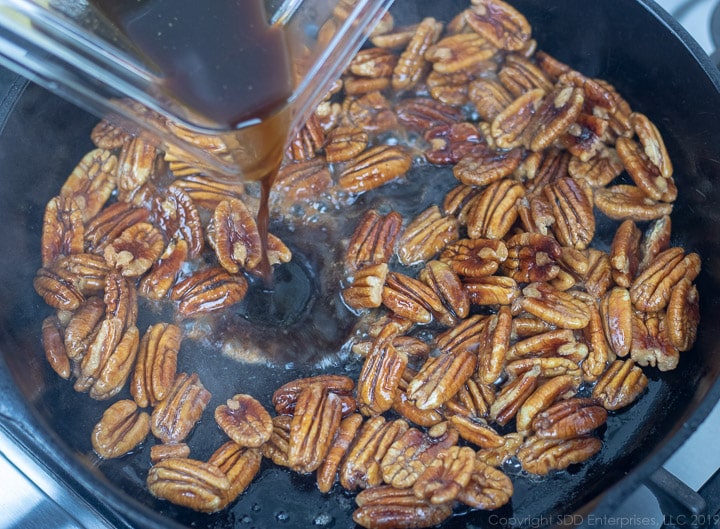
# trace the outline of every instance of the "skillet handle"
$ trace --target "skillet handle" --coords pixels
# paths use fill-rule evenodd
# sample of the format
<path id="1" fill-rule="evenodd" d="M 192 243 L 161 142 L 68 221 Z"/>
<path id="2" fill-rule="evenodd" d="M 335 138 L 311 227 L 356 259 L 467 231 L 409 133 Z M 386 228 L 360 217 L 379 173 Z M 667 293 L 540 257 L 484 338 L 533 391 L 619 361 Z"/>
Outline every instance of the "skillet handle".
<path id="1" fill-rule="evenodd" d="M 656 497 L 664 517 L 663 529 L 668 529 L 693 527 L 694 528 L 715 528 L 720 527 L 720 469 L 715 472 L 698 491 L 694 490 L 662 466 L 651 475 L 646 484 Z"/>

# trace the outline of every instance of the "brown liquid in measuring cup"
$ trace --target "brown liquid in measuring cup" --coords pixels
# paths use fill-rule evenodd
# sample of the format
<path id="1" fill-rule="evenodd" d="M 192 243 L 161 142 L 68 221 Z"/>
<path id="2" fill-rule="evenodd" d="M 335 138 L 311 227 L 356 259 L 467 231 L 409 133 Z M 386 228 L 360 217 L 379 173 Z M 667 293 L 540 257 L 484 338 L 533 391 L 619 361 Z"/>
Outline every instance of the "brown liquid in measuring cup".
<path id="1" fill-rule="evenodd" d="M 242 179 L 262 180 L 262 201 L 258 221 L 264 247 L 267 239 L 268 211 L 267 203 L 269 192 L 282 159 L 285 144 L 289 131 L 288 112 L 282 111 L 293 90 L 290 59 L 283 29 L 268 24 L 263 0 L 90 0 L 91 4 L 109 20 L 130 42 L 141 60 L 161 78 L 164 95 L 192 112 L 224 129 L 236 130 L 236 146 L 233 155 L 243 170 Z M 264 250 L 262 270 L 266 286 L 271 284 L 271 269 Z M 256 123 L 246 127 L 248 120 Z"/>

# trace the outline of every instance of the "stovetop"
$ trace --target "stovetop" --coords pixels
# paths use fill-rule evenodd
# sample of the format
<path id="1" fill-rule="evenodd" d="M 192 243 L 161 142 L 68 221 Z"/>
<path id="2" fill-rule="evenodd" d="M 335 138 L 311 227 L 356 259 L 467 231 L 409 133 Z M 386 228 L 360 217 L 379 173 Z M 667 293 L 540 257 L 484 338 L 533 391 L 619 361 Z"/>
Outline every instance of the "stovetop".
<path id="1" fill-rule="evenodd" d="M 688 440 L 664 465 L 664 471 L 653 476 L 663 489 L 670 480 L 670 488 L 678 496 L 667 501 L 678 501 L 686 506 L 670 515 L 663 514 L 656 495 L 646 486 L 642 486 L 629 496 L 612 516 L 594 520 L 584 520 L 585 524 L 600 527 L 642 528 L 681 527 L 720 527 L 720 521 L 712 511 L 709 519 L 704 513 L 698 514 L 691 512 L 698 495 L 694 495 L 720 467 L 720 450 L 716 447 L 720 436 L 720 404 L 718 404 Z M 73 495 L 51 478 L 41 463 L 18 447 L 0 429 L 0 529 L 118 529 L 118 520 L 111 521 L 84 499 Z M 711 34 L 711 20 L 716 7 L 720 12 L 720 0 L 656 0 L 658 4 L 676 18 L 709 55 L 716 51 Z M 716 24 L 720 27 L 720 13 L 716 13 Z"/>

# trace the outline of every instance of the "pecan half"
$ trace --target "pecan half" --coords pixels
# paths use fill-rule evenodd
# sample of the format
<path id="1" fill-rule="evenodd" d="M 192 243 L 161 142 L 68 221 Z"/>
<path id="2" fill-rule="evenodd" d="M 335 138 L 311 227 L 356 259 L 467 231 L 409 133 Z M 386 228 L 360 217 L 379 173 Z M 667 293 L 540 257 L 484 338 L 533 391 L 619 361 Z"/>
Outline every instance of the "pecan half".
<path id="1" fill-rule="evenodd" d="M 106 459 L 119 457 L 131 451 L 145 439 L 150 431 L 150 417 L 148 413 L 139 410 L 135 402 L 131 400 L 119 400 L 113 404 L 104 412 L 102 417 L 93 429 L 91 439 L 93 448 L 97 454 Z"/>
<path id="2" fill-rule="evenodd" d="M 151 419 L 151 428 L 153 435 L 165 443 L 173 443 L 182 442 L 189 434 L 201 416 L 211 397 L 210 392 L 205 389 L 197 374 L 188 375 L 180 372 L 166 398 L 159 402 L 152 412 Z"/>
<path id="3" fill-rule="evenodd" d="M 575 397 L 559 401 L 535 416 L 532 421 L 532 429 L 539 438 L 568 439 L 588 434 L 605 424 L 608 415 L 606 409 L 599 405 L 595 399 Z"/>
<path id="4" fill-rule="evenodd" d="M 471 447 L 465 447 L 451 446 L 437 455 L 417 479 L 413 486 L 413 490 L 416 496 L 427 500 L 434 505 L 443 504 L 454 501 L 460 493 L 470 482 L 472 472 L 474 468 L 475 452 Z"/>
<path id="5" fill-rule="evenodd" d="M 325 493 L 329 492 L 337 479 L 337 473 L 341 463 L 362 423 L 364 418 L 359 414 L 352 414 L 342 420 L 340 423 L 336 434 L 330 445 L 326 456 L 318 468 L 316 474 L 317 484 L 320 492 Z"/>
<path id="6" fill-rule="evenodd" d="M 366 150 L 353 160 L 339 175 L 338 184 L 340 188 L 350 193 L 361 193 L 378 187 L 392 180 L 402 177 L 410 169 L 412 162 L 410 155 L 402 148 L 398 146 L 379 145 Z"/>
<path id="7" fill-rule="evenodd" d="M 392 340 L 378 338 L 374 344 L 364 363 L 358 378 L 357 391 L 357 399 L 360 411 L 365 415 L 378 415 L 388 410 L 392 407 L 398 392 L 398 387 L 403 373 L 407 364 L 407 356 L 393 346 Z"/>
<path id="8" fill-rule="evenodd" d="M 594 204 L 601 212 L 612 219 L 619 220 L 631 219 L 637 221 L 645 221 L 657 219 L 670 214 L 673 208 L 672 204 L 654 201 L 645 194 L 641 189 L 632 185 L 620 184 L 608 187 L 594 190 Z"/>
<path id="9" fill-rule="evenodd" d="M 466 185 L 485 186 L 509 176 L 518 168 L 521 162 L 523 152 L 518 147 L 503 151 L 497 151 L 486 148 L 478 148 L 462 157 L 453 168 L 453 173 L 458 180 Z"/>
<path id="10" fill-rule="evenodd" d="M 427 501 L 417 497 L 411 489 L 397 489 L 388 485 L 383 485 L 364 490 L 355 499 L 359 507 L 353 514 L 353 520 L 359 525 L 367 529 L 417 529 L 436 526 L 451 516 L 453 511 L 452 503 L 434 505 Z"/>
<path id="11" fill-rule="evenodd" d="M 364 214 L 351 236 L 345 256 L 345 266 L 348 271 L 356 270 L 366 265 L 371 265 L 387 263 L 390 259 L 394 252 L 395 245 L 401 229 L 402 217 L 398 212 L 391 212 L 385 215 L 380 215 L 376 210 L 372 209 Z"/>
<path id="12" fill-rule="evenodd" d="M 686 254 L 682 248 L 674 247 L 658 254 L 655 258 L 636 278 L 630 288 L 630 294 L 633 304 L 638 310 L 651 312 L 664 309 L 668 302 L 672 290 L 681 279 L 686 277 L 692 281 L 699 272 L 701 264 L 699 256 L 694 253 Z"/>
<path id="13" fill-rule="evenodd" d="M 521 308 L 527 312 L 547 322 L 562 328 L 571 329 L 582 329 L 589 323 L 590 313 L 586 303 L 565 292 L 560 291 L 546 283 L 532 283 L 523 289 L 523 295 L 518 301 Z"/>
<path id="14" fill-rule="evenodd" d="M 478 197 L 468 215 L 467 223 L 468 235 L 474 239 L 480 238 L 499 239 L 503 238 L 511 228 L 518 216 L 517 203 L 525 193 L 522 185 L 510 179 L 503 179 L 489 185 Z"/>
<path id="15" fill-rule="evenodd" d="M 122 275 L 129 277 L 137 277 L 146 273 L 163 252 L 165 245 L 162 235 L 151 223 L 141 222 L 132 225 L 123 231 L 119 236 L 104 247 L 104 256 L 107 263 L 120 271 Z"/>
<path id="16" fill-rule="evenodd" d="M 87 221 L 97 215 L 115 188 L 116 179 L 117 157 L 109 151 L 102 149 L 96 149 L 87 153 L 73 170 L 61 188 L 60 195 L 76 201 L 82 213 L 83 221 Z"/>
<path id="17" fill-rule="evenodd" d="M 213 464 L 186 458 L 167 458 L 157 463 L 149 469 L 147 480 L 147 486 L 152 495 L 160 499 L 168 500 L 172 503 L 198 511 L 208 513 L 215 512 L 225 507 L 230 487 L 230 481 L 225 473 Z"/>
<path id="18" fill-rule="evenodd" d="M 328 163 L 335 163 L 348 162 L 353 159 L 365 150 L 368 144 L 369 138 L 367 132 L 358 127 L 344 126 L 334 128 L 328 135 L 325 150 L 325 156 Z M 315 186 L 311 189 L 315 191 Z"/>
<path id="19" fill-rule="evenodd" d="M 207 230 L 208 239 L 216 254 L 219 262 L 223 268 L 232 274 L 237 274 L 241 269 L 248 270 L 254 269 L 260 264 L 262 257 L 262 252 L 260 235 L 254 218 L 241 200 L 222 201 L 216 208 Z"/>
<path id="20" fill-rule="evenodd" d="M 222 310 L 242 300 L 247 292 L 248 284 L 244 276 L 229 273 L 221 267 L 209 267 L 193 274 L 175 284 L 170 293 L 170 298 L 178 303 L 178 312 L 185 317 L 192 317 L 204 313 Z"/>
<path id="21" fill-rule="evenodd" d="M 418 373 L 408 385 L 407 391 L 408 397 L 420 410 L 437 408 L 453 397 L 474 372 L 477 364 L 477 356 L 466 349 L 461 349 L 453 353 L 442 353 L 438 356 L 428 359 Z"/>
<path id="22" fill-rule="evenodd" d="M 294 380 L 287 383 L 279 388 L 273 393 L 272 402 L 278 414 L 293 414 L 294 412 L 297 400 L 301 392 L 306 388 L 312 385 L 319 384 L 327 391 L 332 392 L 339 396 L 343 401 L 343 413 L 346 415 L 355 411 L 355 406 L 352 394 L 356 384 L 352 378 L 342 375 L 332 375 L 328 374 Z"/>
<path id="23" fill-rule="evenodd" d="M 600 308 L 605 335 L 610 346 L 613 351 L 617 356 L 624 357 L 628 355 L 632 344 L 632 325 L 633 309 L 630 295 L 627 289 L 619 287 L 615 287 L 609 291 L 600 303 Z"/>
<path id="24" fill-rule="evenodd" d="M 447 246 L 440 255 L 439 260 L 448 264 L 460 276 L 466 278 L 476 278 L 489 276 L 495 273 L 508 256 L 508 250 L 505 242 L 495 239 L 489 239 L 480 238 L 476 239 L 461 239 Z"/>
<path id="25" fill-rule="evenodd" d="M 235 500 L 248 486 L 260 469 L 262 458 L 261 452 L 256 448 L 251 448 L 243 447 L 232 441 L 229 441 L 218 448 L 209 458 L 208 464 L 214 465 L 218 468 L 227 476 L 229 483 L 229 488 L 224 494 L 224 502 L 225 506 Z"/>
<path id="26" fill-rule="evenodd" d="M 518 282 L 541 282 L 553 280 L 560 271 L 558 260 L 562 254 L 561 246 L 553 237 L 535 233 L 524 232 L 513 236 L 507 240 L 508 257 L 501 265 L 502 272 Z"/>
<path id="27" fill-rule="evenodd" d="M 42 342 L 45 356 L 53 370 L 63 379 L 68 379 L 71 374 L 71 370 L 70 359 L 68 355 L 64 340 L 64 329 L 59 319 L 55 316 L 49 316 L 43 320 L 42 327 Z"/>
<path id="28" fill-rule="evenodd" d="M 415 28 L 414 34 L 401 54 L 393 71 L 391 84 L 394 90 L 408 90 L 415 86 L 426 72 L 426 64 L 425 53 L 438 39 L 443 28 L 443 24 L 429 17 L 422 20 Z"/>
<path id="29" fill-rule="evenodd" d="M 177 372 L 177 357 L 179 352 L 182 336 L 180 328 L 174 325 L 165 323 L 159 323 L 149 327 L 140 342 L 139 350 L 134 370 L 131 378 L 130 391 L 135 401 L 142 407 L 154 406 L 167 395 L 175 380 Z"/>
<path id="30" fill-rule="evenodd" d="M 189 254 L 188 243 L 183 239 L 171 241 L 160 256 L 152 266 L 148 273 L 143 276 L 138 285 L 138 294 L 152 300 L 158 301 L 166 297 L 181 272 L 181 268 L 187 259 Z"/>
<path id="31" fill-rule="evenodd" d="M 78 201 L 71 197 L 58 196 L 51 199 L 46 206 L 43 221 L 41 240 L 41 258 L 43 267 L 48 267 L 60 256 L 84 252 L 84 228 L 82 212 Z"/>
<path id="32" fill-rule="evenodd" d="M 475 0 L 465 15 L 466 22 L 470 27 L 488 40 L 498 48 L 511 51 L 516 51 L 524 48 L 531 36 L 531 28 L 526 18 L 512 6 L 501 0 Z"/>
<path id="33" fill-rule="evenodd" d="M 517 457 L 526 471 L 539 475 L 546 475 L 555 470 L 563 470 L 571 465 L 585 461 L 593 456 L 602 449 L 602 442 L 594 437 L 577 437 L 570 439 L 547 439 L 536 437 L 529 437 L 518 452 Z"/>
<path id="34" fill-rule="evenodd" d="M 397 254 L 401 263 L 409 266 L 415 264 L 429 260 L 440 252 L 450 243 L 456 241 L 459 237 L 459 226 L 456 218 L 449 216 L 443 216 L 438 206 L 432 206 L 416 217 L 405 229 L 398 242 Z"/>
<path id="35" fill-rule="evenodd" d="M 691 349 L 697 336 L 697 331 L 700 319 L 699 298 L 696 286 L 687 278 L 683 278 L 674 287 L 667 305 L 666 314 L 664 325 L 667 336 L 673 346 L 682 352 Z"/>
<path id="36" fill-rule="evenodd" d="M 509 477 L 499 470 L 476 458 L 474 462 L 469 484 L 458 494 L 457 499 L 464 504 L 477 509 L 490 510 L 498 509 L 509 502 L 514 491 L 512 483 Z"/>
<path id="37" fill-rule="evenodd" d="M 271 438 L 273 427 L 272 419 L 261 403 L 251 396 L 244 394 L 236 394 L 224 404 L 217 406 L 214 413 L 215 420 L 219 427 L 239 446 L 255 448 L 260 446 Z"/>
<path id="38" fill-rule="evenodd" d="M 606 410 L 617 410 L 630 404 L 645 390 L 648 384 L 648 380 L 642 370 L 630 359 L 624 360 L 615 360 L 597 382 L 592 392 L 592 396 L 600 401 Z"/>
<path id="39" fill-rule="evenodd" d="M 555 221 L 552 228 L 560 244 L 582 250 L 588 247 L 594 236 L 595 230 L 595 218 L 593 212 L 593 205 L 588 195 L 578 182 L 571 178 L 560 178 L 553 184 L 545 188 L 545 195 L 552 208 Z"/>

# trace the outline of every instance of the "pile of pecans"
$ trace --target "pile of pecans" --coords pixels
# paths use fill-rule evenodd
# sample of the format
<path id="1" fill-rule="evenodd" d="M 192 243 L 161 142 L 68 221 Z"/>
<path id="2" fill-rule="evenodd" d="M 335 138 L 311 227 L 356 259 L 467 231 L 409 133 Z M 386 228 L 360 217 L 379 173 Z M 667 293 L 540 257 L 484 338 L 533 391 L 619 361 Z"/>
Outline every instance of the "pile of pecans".
<path id="1" fill-rule="evenodd" d="M 42 264 L 33 286 L 55 313 L 42 322 L 42 341 L 52 369 L 94 399 L 111 400 L 129 385 L 131 397 L 112 402 L 92 433 L 92 446 L 103 459 L 123 456 L 154 435 L 147 485 L 154 496 L 206 513 L 226 508 L 252 482 L 264 458 L 301 474 L 316 473 L 318 489 L 325 494 L 337 485 L 358 493 L 354 521 L 366 528 L 426 527 L 440 524 L 460 502 L 474 509 L 496 509 L 510 501 L 514 484 L 501 468 L 509 461 L 519 462 L 527 473 L 545 475 L 587 460 L 603 448 L 599 433 L 609 414 L 639 399 L 649 382 L 641 367 L 671 370 L 694 342 L 699 321 L 698 291 L 693 283 L 702 266 L 698 255 L 670 245 L 672 204 L 677 195 L 671 163 L 658 129 L 603 80 L 589 78 L 536 48 L 527 19 L 503 0 L 474 0 L 447 24 L 429 17 L 410 27 L 397 27 L 389 14 L 292 143 L 274 189 L 274 210 L 281 211 L 322 196 L 339 209 L 388 185 L 401 187 L 417 167 L 450 166 L 458 183 L 432 206 L 411 219 L 396 211 L 367 210 L 346 244 L 342 298 L 358 316 L 358 331 L 350 337 L 353 352 L 364 360 L 358 379 L 331 373 L 295 380 L 277 389 L 267 406 L 246 393 L 231 396 L 213 414 L 228 439 L 207 461 L 193 460 L 187 439 L 212 397 L 196 373 L 177 373 L 183 321 L 226 310 L 243 299 L 260 262 L 260 239 L 254 217 L 257 205 L 249 185 L 218 183 L 175 156 L 168 156 L 142 136 L 134 137 L 104 120 L 91 133 L 97 148 L 85 156 L 46 208 L 42 236 Z M 156 322 L 143 333 L 137 328 L 138 296 L 173 306 L 177 322 Z M 270 263 L 289 263 L 293 253 L 278 237 L 269 237 Z M 596 224 L 601 218 L 617 225 L 609 245 L 595 244 Z"/>

